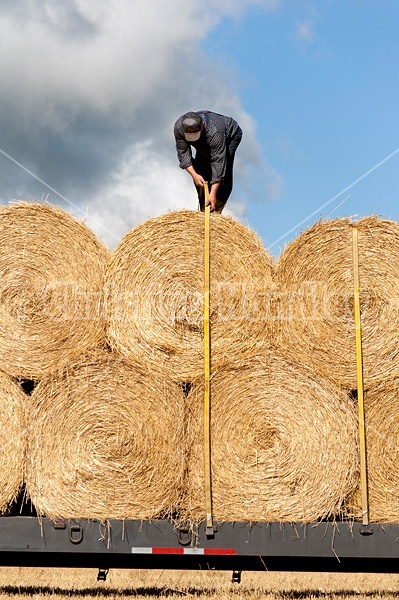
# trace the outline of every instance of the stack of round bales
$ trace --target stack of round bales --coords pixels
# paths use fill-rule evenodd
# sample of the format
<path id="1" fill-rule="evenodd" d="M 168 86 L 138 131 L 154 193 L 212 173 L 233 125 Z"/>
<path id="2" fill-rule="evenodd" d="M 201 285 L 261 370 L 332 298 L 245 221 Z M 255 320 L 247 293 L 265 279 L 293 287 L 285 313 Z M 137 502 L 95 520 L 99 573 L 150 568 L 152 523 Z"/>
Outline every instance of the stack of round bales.
<path id="1" fill-rule="evenodd" d="M 369 518 L 371 522 L 399 522 L 399 472 L 398 468 L 399 454 L 399 378 L 392 378 L 370 386 L 365 395 L 365 414 L 367 453 L 367 468 L 369 511 Z M 361 493 L 359 488 L 352 498 L 348 507 L 351 514 L 357 518 L 362 519 Z"/>
<path id="2" fill-rule="evenodd" d="M 0 371 L 0 463 L 1 467 L 0 474 L 0 513 L 4 513 L 15 499 L 23 483 L 23 475 L 26 446 L 25 395 L 20 386 L 8 375 Z"/>
<path id="3" fill-rule="evenodd" d="M 203 373 L 203 307 L 204 285 L 204 214 L 196 211 L 177 211 L 149 220 L 130 231 L 114 250 L 107 275 L 106 286 L 107 315 L 109 320 L 108 335 L 110 347 L 130 357 L 134 357 L 169 376 L 176 381 L 189 381 Z M 258 237 L 246 227 L 229 218 L 218 215 L 211 215 L 210 265 L 211 291 L 210 317 L 212 333 L 212 364 L 214 369 L 230 360 L 232 355 L 243 356 L 257 348 L 267 346 L 270 341 L 268 306 L 270 291 L 272 287 L 273 263 Z"/>
<path id="4" fill-rule="evenodd" d="M 182 492 L 185 460 L 185 442 L 184 396 L 181 388 L 168 379 L 128 362 L 112 353 L 96 353 L 51 375 L 44 377 L 32 393 L 29 419 L 26 476 L 26 490 L 39 514 L 51 517 L 105 519 L 148 519 L 167 516 L 178 510 Z"/>
<path id="5" fill-rule="evenodd" d="M 102 304 L 105 266 L 109 253 L 86 226 L 61 209 L 42 204 L 21 202 L 0 207 L 0 349 L 2 369 L 13 376 L 29 379 L 37 379 L 85 349 L 104 344 L 105 330 Z"/>
<path id="6" fill-rule="evenodd" d="M 266 351 L 263 355 L 215 372 L 212 377 L 211 446 L 213 509 L 215 519 L 223 521 L 301 521 L 308 522 L 339 515 L 346 499 L 355 490 L 358 479 L 358 463 L 356 409 L 347 394 L 328 381 L 324 381 L 274 353 Z M 195 521 L 203 519 L 205 502 L 203 458 L 203 381 L 193 382 L 191 391 L 187 398 L 193 439 L 188 468 L 187 489 L 184 508 L 186 518 Z"/>
<path id="7" fill-rule="evenodd" d="M 299 361 L 310 366 L 322 376 L 329 377 L 335 382 L 350 389 L 357 388 L 354 300 L 353 225 L 349 219 L 335 219 L 316 223 L 286 247 L 276 264 L 276 287 L 278 291 L 274 317 L 278 328 L 278 342 L 287 354 L 294 352 Z M 366 387 L 389 376 L 399 375 L 399 223 L 370 216 L 357 221 L 360 288 L 360 306 L 361 314 L 364 382 Z"/>

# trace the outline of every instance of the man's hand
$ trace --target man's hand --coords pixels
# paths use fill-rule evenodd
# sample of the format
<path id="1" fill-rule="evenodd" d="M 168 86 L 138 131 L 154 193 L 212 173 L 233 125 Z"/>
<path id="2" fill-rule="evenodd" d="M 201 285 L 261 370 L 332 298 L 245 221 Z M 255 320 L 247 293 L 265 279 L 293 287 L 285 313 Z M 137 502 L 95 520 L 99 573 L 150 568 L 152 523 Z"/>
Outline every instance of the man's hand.
<path id="1" fill-rule="evenodd" d="M 197 173 L 192 165 L 190 165 L 190 166 L 186 168 L 186 170 L 191 176 L 195 185 L 201 187 L 203 187 L 206 181 L 201 175 Z"/>
<path id="2" fill-rule="evenodd" d="M 206 181 L 201 175 L 195 172 L 192 176 L 194 183 L 196 186 L 203 187 Z"/>

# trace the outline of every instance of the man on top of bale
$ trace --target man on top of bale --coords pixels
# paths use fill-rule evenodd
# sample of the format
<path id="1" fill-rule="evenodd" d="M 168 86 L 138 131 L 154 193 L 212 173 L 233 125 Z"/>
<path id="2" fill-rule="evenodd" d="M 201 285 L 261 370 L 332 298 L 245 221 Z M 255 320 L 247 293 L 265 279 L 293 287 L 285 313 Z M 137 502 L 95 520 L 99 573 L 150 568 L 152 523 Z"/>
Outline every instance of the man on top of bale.
<path id="1" fill-rule="evenodd" d="M 196 112 L 189 112 L 179 117 L 174 126 L 174 133 L 178 158 L 180 167 L 188 172 L 192 178 L 197 190 L 201 212 L 205 209 L 204 195 L 203 191 L 205 182 L 210 183 L 210 190 L 208 198 L 208 203 L 213 211 L 221 213 L 231 193 L 233 185 L 233 166 L 235 153 L 242 137 L 242 131 L 238 124 L 233 118 L 205 110 Z M 195 157 L 192 156 L 192 145 L 196 151 Z"/>

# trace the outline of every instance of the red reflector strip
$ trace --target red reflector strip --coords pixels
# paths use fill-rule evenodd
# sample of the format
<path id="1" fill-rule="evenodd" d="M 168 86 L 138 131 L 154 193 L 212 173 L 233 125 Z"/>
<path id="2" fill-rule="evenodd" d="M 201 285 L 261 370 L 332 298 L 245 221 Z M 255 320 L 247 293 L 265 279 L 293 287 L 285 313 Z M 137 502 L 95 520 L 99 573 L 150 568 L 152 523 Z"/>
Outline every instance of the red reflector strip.
<path id="1" fill-rule="evenodd" d="M 180 555 L 184 554 L 184 548 L 175 548 L 171 547 L 167 548 L 157 547 L 153 547 L 152 550 L 152 554 L 180 554 Z"/>
<path id="2" fill-rule="evenodd" d="M 175 548 L 171 547 L 131 547 L 131 553 L 136 554 L 150 554 L 185 555 L 236 555 L 236 549 L 232 548 L 183 548 L 179 547 Z"/>
<path id="3" fill-rule="evenodd" d="M 207 555 L 236 555 L 236 549 L 230 548 L 217 548 L 213 549 L 209 548 L 205 548 L 204 550 L 204 554 Z"/>

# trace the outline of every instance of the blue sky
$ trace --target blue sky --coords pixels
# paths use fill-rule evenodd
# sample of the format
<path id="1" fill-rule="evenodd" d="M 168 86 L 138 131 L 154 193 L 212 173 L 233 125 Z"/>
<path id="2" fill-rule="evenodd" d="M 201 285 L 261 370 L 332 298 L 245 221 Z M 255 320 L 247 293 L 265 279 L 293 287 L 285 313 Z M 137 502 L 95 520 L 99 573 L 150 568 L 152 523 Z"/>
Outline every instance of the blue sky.
<path id="1" fill-rule="evenodd" d="M 376 214 L 397 220 L 399 216 L 399 151 L 377 168 L 377 164 L 399 149 L 398 103 L 399 91 L 398 64 L 399 58 L 397 30 L 399 22 L 399 3 L 395 1 L 321 0 L 317 3 L 287 2 L 272 14 L 253 9 L 240 21 L 225 20 L 205 43 L 206 50 L 216 61 L 220 57 L 229 65 L 235 65 L 234 77 L 243 106 L 257 122 L 257 138 L 261 145 L 263 157 L 276 173 L 275 197 L 265 192 L 261 184 L 249 203 L 247 218 L 251 227 L 256 228 L 273 253 L 278 253 L 282 245 L 319 218 Z"/>
<path id="2" fill-rule="evenodd" d="M 0 203 L 17 199 L 45 201 L 60 205 L 88 223 L 104 242 L 113 247 L 131 227 L 169 210 L 198 207 L 190 177 L 178 168 L 172 130 L 174 122 L 183 112 L 206 108 L 235 117 L 244 130 L 244 139 L 237 153 L 234 189 L 226 212 L 256 230 L 275 257 L 288 242 L 319 218 L 376 214 L 397 220 L 399 183 L 398 80 L 399 44 L 397 40 L 399 2 L 392 0 L 209 0 L 206 6 L 196 0 L 63 0 L 0 0 Z"/>

